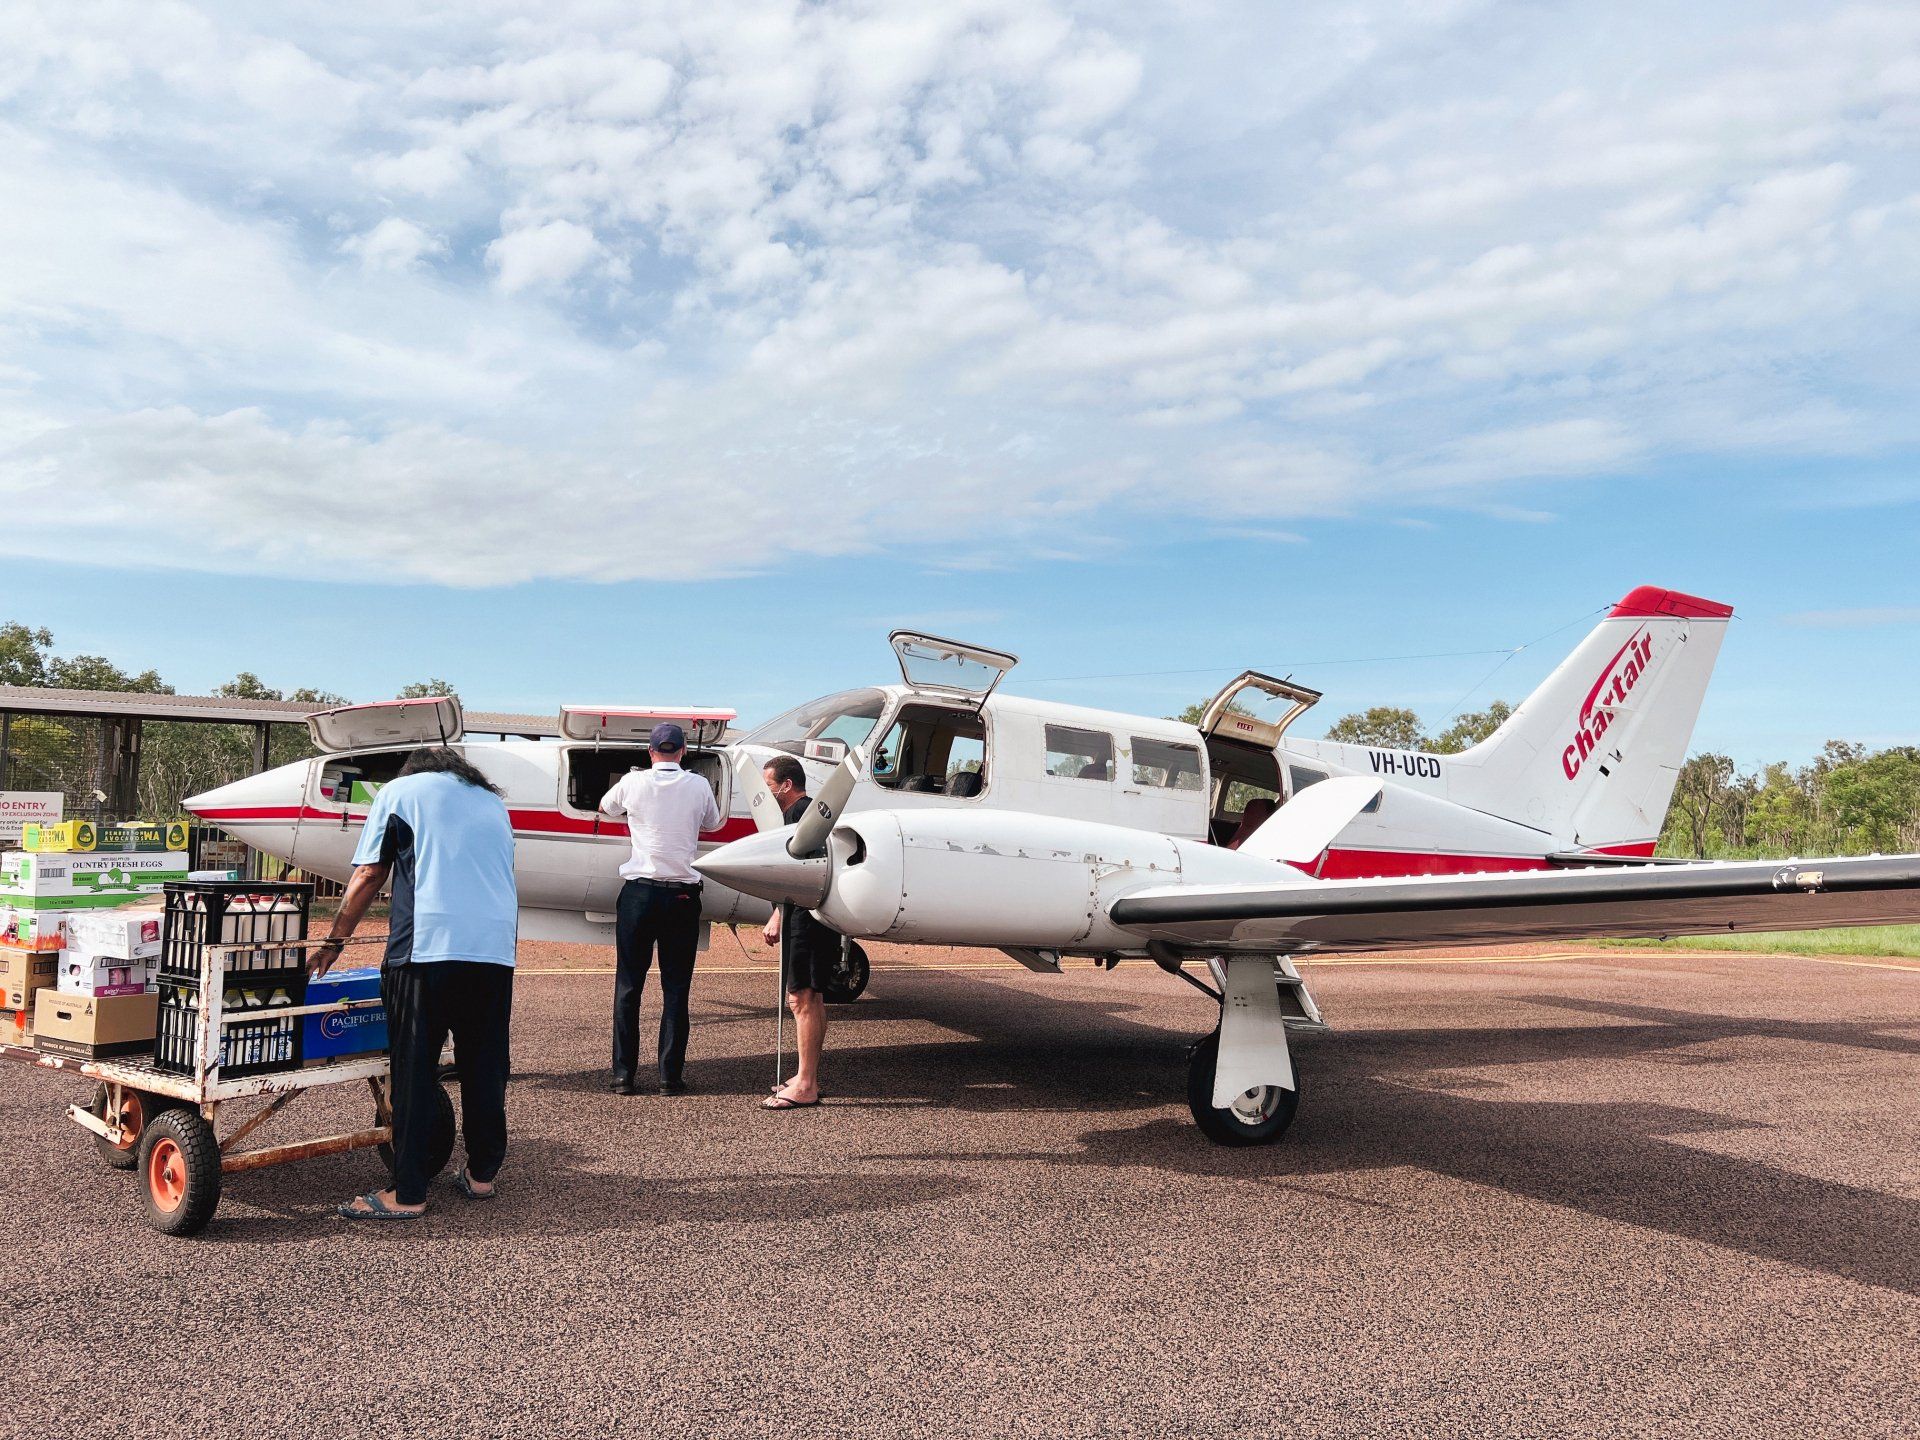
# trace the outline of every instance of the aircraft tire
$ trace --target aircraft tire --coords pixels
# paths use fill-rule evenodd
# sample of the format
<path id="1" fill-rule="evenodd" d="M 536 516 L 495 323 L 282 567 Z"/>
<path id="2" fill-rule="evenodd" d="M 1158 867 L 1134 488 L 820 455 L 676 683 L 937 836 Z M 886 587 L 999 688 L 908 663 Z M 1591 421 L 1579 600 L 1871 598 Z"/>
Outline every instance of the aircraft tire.
<path id="1" fill-rule="evenodd" d="M 836 970 L 833 982 L 822 994 L 828 1004 L 851 1004 L 864 993 L 870 980 L 870 962 L 864 949 L 857 943 L 851 943 L 844 961 Z"/>
<path id="2" fill-rule="evenodd" d="M 1195 1122 L 1207 1139 L 1224 1146 L 1248 1146 L 1274 1143 L 1289 1129 L 1297 1111 L 1299 1099 L 1299 1066 L 1295 1061 L 1295 1088 L 1263 1087 L 1246 1093 L 1232 1106 L 1216 1109 L 1211 1103 L 1219 1040 L 1218 1028 L 1195 1044 L 1191 1053 L 1186 1096 Z"/>

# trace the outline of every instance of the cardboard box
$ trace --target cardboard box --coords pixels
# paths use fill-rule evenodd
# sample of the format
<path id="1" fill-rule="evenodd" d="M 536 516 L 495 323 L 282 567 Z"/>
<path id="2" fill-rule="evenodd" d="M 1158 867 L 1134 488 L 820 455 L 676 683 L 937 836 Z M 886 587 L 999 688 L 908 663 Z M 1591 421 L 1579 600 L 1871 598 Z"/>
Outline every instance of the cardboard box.
<path id="1" fill-rule="evenodd" d="M 185 851 L 38 854 L 14 850 L 0 856 L 0 896 L 15 909 L 98 909 L 124 905 L 129 898 L 159 892 L 165 883 L 185 881 L 190 861 Z"/>
<path id="2" fill-rule="evenodd" d="M 33 950 L 11 945 L 0 945 L 0 1011 L 13 1012 L 30 1010 L 33 1003 L 33 992 L 56 983 L 61 952 Z"/>
<path id="3" fill-rule="evenodd" d="M 69 948 L 61 953 L 56 987 L 65 993 L 81 995 L 113 995 L 142 993 L 153 986 L 157 977 L 157 958 L 130 960 L 124 957 L 106 956 L 83 950 Z"/>
<path id="4" fill-rule="evenodd" d="M 42 1051 L 94 1058 L 151 1050 L 157 1028 L 158 994 L 146 993 L 103 997 L 74 995 L 49 988 L 40 990 L 35 998 L 34 1025 L 36 1044 Z"/>
<path id="5" fill-rule="evenodd" d="M 20 848 L 27 852 L 141 852 L 182 851 L 188 848 L 189 831 L 186 822 L 133 822 L 97 824 L 86 820 L 71 820 L 52 823 L 28 823 L 22 826 Z"/>
<path id="6" fill-rule="evenodd" d="M 306 1064 L 327 1063 L 346 1057 L 384 1052 L 388 1042 L 385 1009 L 377 1007 L 303 1017 L 302 1063 Z M 380 995 L 380 971 L 376 966 L 348 969 L 338 968 L 319 978 L 308 980 L 305 1003 L 309 1005 L 329 1004 L 343 1000 L 379 999 Z"/>
<path id="7" fill-rule="evenodd" d="M 71 912 L 66 924 L 67 946 L 105 957 L 116 957 L 124 961 L 156 959 L 161 955 L 163 932 L 163 915 L 161 911 L 145 909 L 120 909 L 111 911 Z"/>
<path id="8" fill-rule="evenodd" d="M 0 1011 L 0 1045 L 16 1045 L 29 1046 L 33 1044 L 32 1013 L 30 1009 Z"/>
<path id="9" fill-rule="evenodd" d="M 0 905 L 0 943 L 17 945 L 26 948 L 55 951 L 65 947 L 68 922 L 77 912 L 61 909 L 16 909 L 10 904 Z"/>

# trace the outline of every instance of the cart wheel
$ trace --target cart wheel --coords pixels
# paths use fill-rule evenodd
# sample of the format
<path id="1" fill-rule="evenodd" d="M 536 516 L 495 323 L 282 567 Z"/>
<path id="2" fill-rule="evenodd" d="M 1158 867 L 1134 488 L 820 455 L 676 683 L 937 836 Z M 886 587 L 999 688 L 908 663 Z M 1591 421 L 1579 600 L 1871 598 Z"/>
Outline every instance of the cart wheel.
<path id="1" fill-rule="evenodd" d="M 436 1177 L 444 1170 L 452 1155 L 456 1141 L 456 1117 L 453 1101 L 444 1088 L 436 1086 L 435 1112 L 429 1156 L 431 1177 Z M 394 1168 L 395 1158 L 391 1142 L 385 1142 L 377 1148 L 391 1176 Z"/>
<path id="2" fill-rule="evenodd" d="M 200 1232 L 212 1217 L 219 1201 L 222 1176 L 220 1151 L 212 1126 L 194 1110 L 176 1107 L 148 1120 L 139 1145 L 139 1167 L 143 1178 L 148 1224 L 168 1235 L 183 1236 Z"/>
<path id="3" fill-rule="evenodd" d="M 128 1088 L 123 1091 L 122 1128 L 130 1133 L 120 1145 L 98 1135 L 94 1136 L 95 1143 L 106 1164 L 115 1169 L 132 1170 L 137 1166 L 139 1142 L 145 1126 L 157 1115 L 180 1104 L 178 1100 Z M 100 1084 L 89 1109 L 95 1116 L 103 1118 L 107 1115 L 108 1086 Z"/>

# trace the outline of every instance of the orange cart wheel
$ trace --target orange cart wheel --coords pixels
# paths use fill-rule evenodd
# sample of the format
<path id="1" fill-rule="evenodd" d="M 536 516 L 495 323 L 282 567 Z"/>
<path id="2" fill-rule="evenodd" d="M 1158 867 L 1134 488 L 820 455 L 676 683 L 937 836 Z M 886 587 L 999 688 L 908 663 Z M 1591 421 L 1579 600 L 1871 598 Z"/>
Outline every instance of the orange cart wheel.
<path id="1" fill-rule="evenodd" d="M 205 1227 L 218 1205 L 221 1183 L 221 1156 L 212 1126 L 194 1110 L 172 1109 L 148 1120 L 137 1152 L 149 1225 L 166 1234 L 181 1236 L 195 1234 Z"/>
<path id="2" fill-rule="evenodd" d="M 161 1112 L 176 1107 L 179 1101 L 128 1088 L 123 1090 L 120 1127 L 129 1134 L 119 1145 L 98 1134 L 94 1136 L 97 1147 L 106 1164 L 115 1169 L 132 1170 L 138 1165 L 138 1146 L 145 1125 Z M 97 1117 L 105 1118 L 108 1112 L 108 1087 L 104 1083 L 97 1088 L 89 1110 Z"/>

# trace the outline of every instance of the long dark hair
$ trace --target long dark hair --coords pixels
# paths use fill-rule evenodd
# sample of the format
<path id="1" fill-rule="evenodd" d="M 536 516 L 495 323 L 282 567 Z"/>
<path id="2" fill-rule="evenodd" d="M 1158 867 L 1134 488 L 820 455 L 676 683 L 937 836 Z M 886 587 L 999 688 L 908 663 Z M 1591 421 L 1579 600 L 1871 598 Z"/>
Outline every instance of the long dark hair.
<path id="1" fill-rule="evenodd" d="M 463 782 L 503 798 L 503 792 L 458 752 L 446 747 L 437 746 L 418 749 L 411 754 L 399 772 L 400 777 L 425 773 L 442 773 L 451 774 Z"/>

